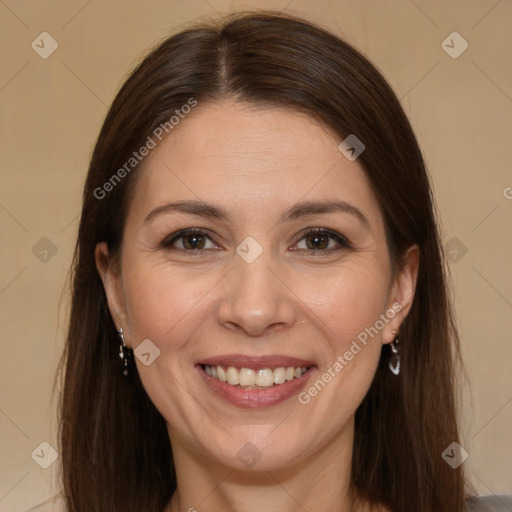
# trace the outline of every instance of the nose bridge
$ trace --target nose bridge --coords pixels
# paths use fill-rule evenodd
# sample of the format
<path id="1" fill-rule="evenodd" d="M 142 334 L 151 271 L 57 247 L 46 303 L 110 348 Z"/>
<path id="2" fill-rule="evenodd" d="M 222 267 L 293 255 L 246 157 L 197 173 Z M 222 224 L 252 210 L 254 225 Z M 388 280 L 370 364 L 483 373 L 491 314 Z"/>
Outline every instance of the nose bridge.
<path id="1" fill-rule="evenodd" d="M 250 264 L 242 260 L 236 261 L 235 270 L 235 287 L 233 291 L 236 295 L 239 302 L 246 301 L 247 306 L 252 305 L 256 307 L 266 304 L 275 303 L 279 292 L 277 283 L 275 273 L 271 271 L 272 263 L 269 257 L 262 254 L 258 259 Z"/>
<path id="2" fill-rule="evenodd" d="M 255 336 L 263 334 L 271 325 L 274 329 L 277 325 L 281 327 L 289 326 L 295 321 L 295 310 L 293 300 L 293 295 L 278 277 L 279 271 L 272 259 L 270 251 L 264 251 L 253 261 L 247 260 L 242 256 L 236 255 L 234 262 L 234 267 L 230 273 L 218 314 L 219 323 L 241 328 L 249 334 Z"/>

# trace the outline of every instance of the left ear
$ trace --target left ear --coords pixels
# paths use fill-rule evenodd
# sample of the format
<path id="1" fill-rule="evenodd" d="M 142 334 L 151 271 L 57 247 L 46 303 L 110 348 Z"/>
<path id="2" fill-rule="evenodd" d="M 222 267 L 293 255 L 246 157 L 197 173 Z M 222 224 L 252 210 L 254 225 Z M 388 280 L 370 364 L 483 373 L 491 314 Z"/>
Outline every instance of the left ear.
<path id="1" fill-rule="evenodd" d="M 129 340 L 128 317 L 122 287 L 122 280 L 120 268 L 118 263 L 111 261 L 109 254 L 109 249 L 106 242 L 99 242 L 95 248 L 95 261 L 97 270 L 103 283 L 109 309 L 116 328 L 123 328 L 125 335 L 128 334 L 126 338 L 126 344 L 130 347 Z"/>
<path id="2" fill-rule="evenodd" d="M 403 265 L 398 271 L 392 284 L 386 311 L 394 311 L 395 314 L 385 326 L 383 333 L 383 343 L 390 343 L 395 339 L 396 335 L 391 331 L 399 332 L 400 326 L 408 314 L 412 306 L 415 294 L 418 272 L 420 255 L 420 251 L 418 245 L 413 245 L 407 251 L 403 259 Z"/>

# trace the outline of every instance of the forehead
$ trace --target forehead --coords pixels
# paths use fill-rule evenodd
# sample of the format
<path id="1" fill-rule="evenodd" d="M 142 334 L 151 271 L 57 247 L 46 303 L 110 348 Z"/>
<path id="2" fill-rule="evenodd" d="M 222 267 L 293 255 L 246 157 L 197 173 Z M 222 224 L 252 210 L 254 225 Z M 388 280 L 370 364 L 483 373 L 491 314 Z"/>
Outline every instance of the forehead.
<path id="1" fill-rule="evenodd" d="M 240 219 L 257 212 L 261 215 L 276 213 L 300 200 L 339 199 L 356 203 L 365 211 L 370 220 L 379 221 L 380 213 L 362 167 L 358 163 L 347 160 L 338 149 L 340 138 L 329 129 L 311 117 L 301 113 L 283 109 L 243 105 L 239 103 L 226 101 L 216 104 L 199 104 L 193 112 L 182 120 L 179 125 L 152 153 L 140 171 L 131 209 L 140 214 L 167 202 L 179 199 L 193 199 L 219 203 L 229 209 Z"/>

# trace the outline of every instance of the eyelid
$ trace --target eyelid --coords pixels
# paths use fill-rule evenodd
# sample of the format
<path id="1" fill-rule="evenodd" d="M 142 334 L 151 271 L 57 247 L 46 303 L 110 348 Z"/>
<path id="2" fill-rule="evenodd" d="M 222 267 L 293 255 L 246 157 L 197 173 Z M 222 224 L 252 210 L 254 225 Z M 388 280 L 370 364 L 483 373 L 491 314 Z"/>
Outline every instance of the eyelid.
<path id="1" fill-rule="evenodd" d="M 336 231 L 332 230 L 328 228 L 316 227 L 308 227 L 303 230 L 297 235 L 293 244 L 294 245 L 300 241 L 306 236 L 313 233 L 317 233 L 322 235 L 326 235 L 334 239 L 341 246 L 352 250 L 353 246 L 347 237 Z M 335 248 L 334 249 L 322 250 L 316 250 L 312 249 L 306 251 L 310 253 L 329 253 L 338 249 Z"/>
<path id="2" fill-rule="evenodd" d="M 215 243 L 213 239 L 213 235 L 208 229 L 204 228 L 186 228 L 177 231 L 167 236 L 160 242 L 159 247 L 165 249 L 172 249 L 172 244 L 181 238 L 188 235 L 197 234 L 205 236 Z M 204 250 L 195 251 L 191 250 L 187 250 L 177 249 L 183 252 L 203 252 Z"/>
<path id="3" fill-rule="evenodd" d="M 195 234 L 204 235 L 216 245 L 214 240 L 214 236 L 211 231 L 205 228 L 196 227 L 198 228 L 187 228 L 179 230 L 165 237 L 159 245 L 160 248 L 171 250 L 177 250 L 182 252 L 195 253 L 210 251 L 213 249 L 188 250 L 184 249 L 173 249 L 172 244 L 184 236 Z M 317 227 L 309 227 L 302 230 L 294 239 L 292 246 L 295 245 L 307 236 L 315 233 L 328 236 L 333 239 L 343 248 L 352 249 L 353 247 L 351 243 L 345 236 L 338 232 L 327 228 Z M 329 253 L 340 249 L 339 247 L 324 250 L 304 249 L 301 251 L 318 254 L 325 253 Z"/>

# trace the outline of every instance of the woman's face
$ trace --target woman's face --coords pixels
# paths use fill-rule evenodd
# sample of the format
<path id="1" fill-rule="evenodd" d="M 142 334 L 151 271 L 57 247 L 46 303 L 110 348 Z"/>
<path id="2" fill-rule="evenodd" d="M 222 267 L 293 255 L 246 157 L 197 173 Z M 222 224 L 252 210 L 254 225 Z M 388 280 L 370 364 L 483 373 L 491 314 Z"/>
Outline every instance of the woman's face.
<path id="1" fill-rule="evenodd" d="M 105 265 L 106 244 L 99 244 L 96 255 L 115 323 L 124 329 L 127 344 L 136 350 L 136 366 L 146 391 L 166 420 L 174 450 L 178 445 L 198 458 L 241 470 L 253 467 L 264 470 L 290 467 L 341 439 L 350 437 L 354 414 L 372 382 L 383 344 L 391 342 L 410 306 L 414 288 L 417 253 L 411 250 L 404 270 L 393 274 L 387 249 L 382 214 L 358 161 L 350 161 L 337 149 L 341 140 L 307 116 L 275 108 L 266 110 L 229 102 L 199 105 L 147 159 L 136 186 L 125 228 L 119 268 Z M 224 369 L 228 382 L 222 382 Z"/>

